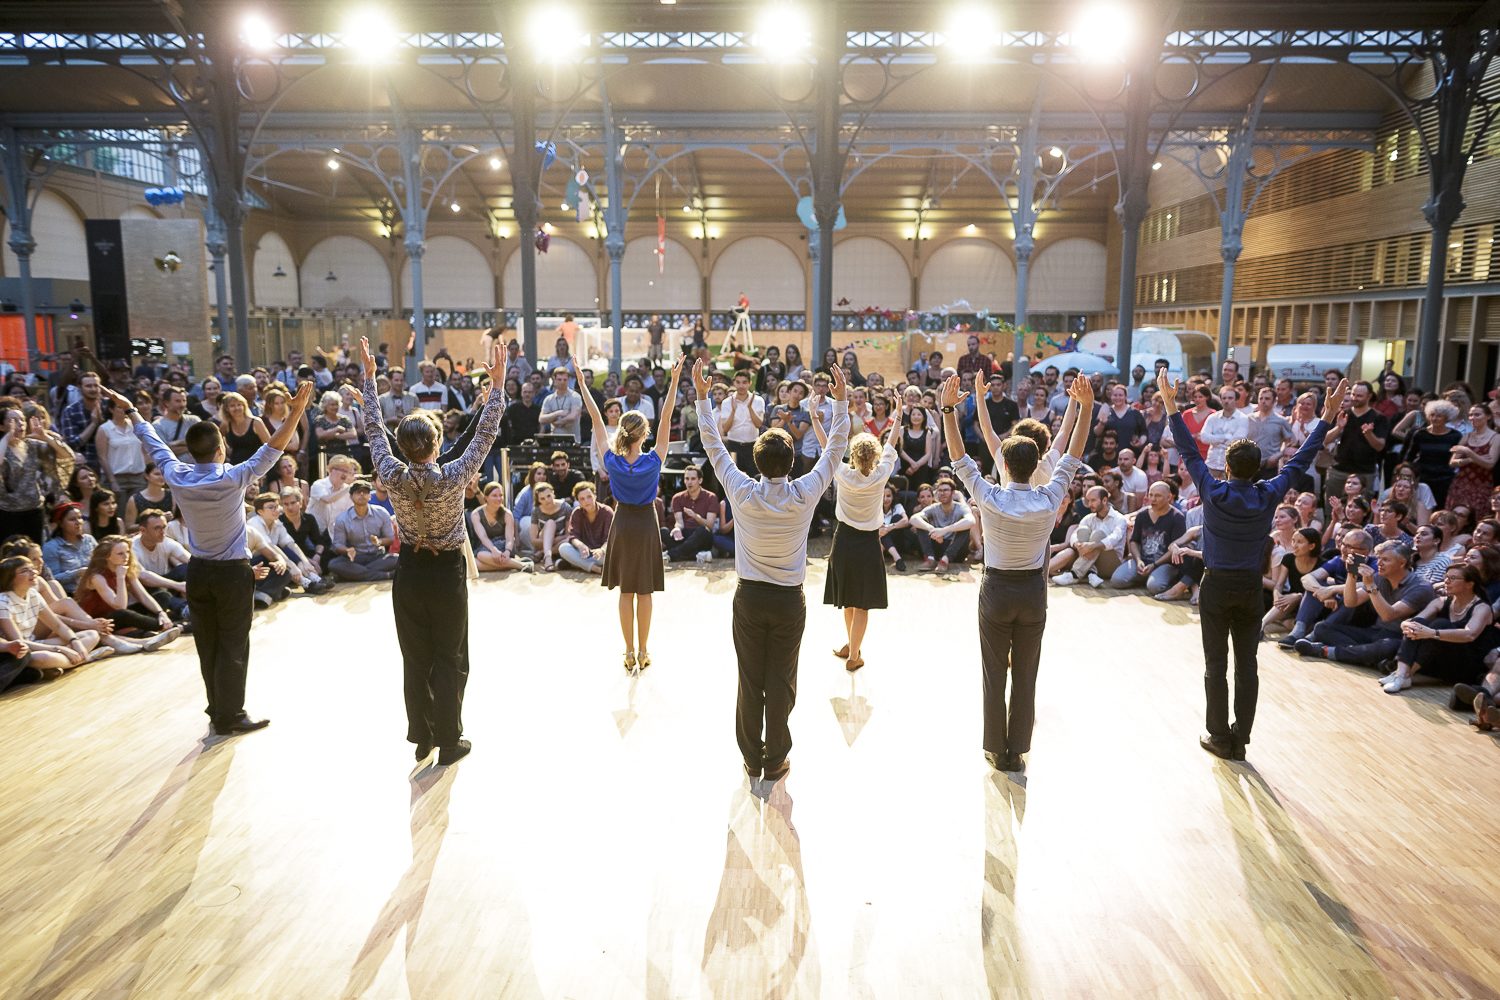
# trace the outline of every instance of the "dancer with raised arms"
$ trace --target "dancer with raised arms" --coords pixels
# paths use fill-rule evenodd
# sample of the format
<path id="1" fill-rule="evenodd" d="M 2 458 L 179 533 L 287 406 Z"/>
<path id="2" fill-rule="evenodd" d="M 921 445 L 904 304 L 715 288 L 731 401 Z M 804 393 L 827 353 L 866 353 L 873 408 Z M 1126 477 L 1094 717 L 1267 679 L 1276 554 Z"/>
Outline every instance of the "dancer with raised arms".
<path id="1" fill-rule="evenodd" d="M 633 410 L 622 415 L 612 446 L 607 439 L 606 424 L 592 394 L 584 384 L 575 359 L 571 363 L 592 421 L 592 446 L 597 468 L 607 473 L 616 505 L 605 548 L 601 584 L 608 589 L 620 588 L 619 621 L 626 648 L 623 667 L 629 672 L 651 666 L 648 644 L 652 613 L 652 593 L 665 590 L 661 535 L 655 504 L 668 444 L 684 357 L 680 355 L 672 370 L 661 408 L 655 448 L 642 453 L 650 425 L 641 413 Z"/>
<path id="2" fill-rule="evenodd" d="M 998 454 L 1007 474 L 1003 487 L 984 480 L 974 459 L 967 455 L 955 410 L 969 394 L 960 390 L 960 376 L 952 375 L 942 384 L 940 400 L 946 439 L 953 468 L 982 514 L 984 571 L 978 604 L 984 707 L 983 751 L 986 760 L 995 771 L 1023 771 L 1023 754 L 1029 752 L 1035 717 L 1035 688 L 1047 615 L 1047 582 L 1045 575 L 1049 537 L 1060 505 L 1067 501 L 1071 481 L 1082 464 L 1081 457 L 1089 432 L 1089 421 L 1078 414 L 1092 412 L 1093 388 L 1088 379 L 1079 375 L 1068 389 L 1070 400 L 1063 424 L 1072 428 L 1067 454 L 1061 456 L 1046 484 L 1035 488 L 1031 483 L 1041 457 L 1036 441 L 1022 434 L 1013 434 L 1002 441 Z M 1007 670 L 1010 674 L 1010 701 L 1008 710 L 1005 697 Z"/>
<path id="3" fill-rule="evenodd" d="M 1159 379 L 1160 396 L 1168 414 L 1177 449 L 1197 488 L 1204 508 L 1202 546 L 1205 574 L 1200 590 L 1199 605 L 1205 665 L 1206 736 L 1199 739 L 1203 749 L 1223 759 L 1244 760 L 1258 700 L 1258 653 L 1263 607 L 1262 563 L 1274 515 L 1291 484 L 1299 481 L 1316 457 L 1349 386 L 1345 379 L 1327 395 L 1322 418 L 1277 477 L 1257 482 L 1263 457 L 1258 446 L 1249 439 L 1234 440 L 1222 449 L 1228 480 L 1214 478 L 1177 406 L 1178 384 L 1171 383 L 1164 373 Z M 1235 662 L 1234 722 L 1229 722 L 1228 647 L 1232 640 Z"/>
<path id="4" fill-rule="evenodd" d="M 733 601 L 733 638 L 738 661 L 737 738 L 748 777 L 774 783 L 789 773 L 791 741 L 787 720 L 795 702 L 798 663 L 807 609 L 802 589 L 806 572 L 806 544 L 811 517 L 845 451 L 849 425 L 846 378 L 836 364 L 830 368 L 834 384 L 833 423 L 827 446 L 810 472 L 797 479 L 788 478 L 797 453 L 792 438 L 784 429 L 769 429 L 755 441 L 751 458 L 761 477 L 755 480 L 740 470 L 722 441 L 714 416 L 707 366 L 701 359 L 695 364 L 693 376 L 703 444 L 722 485 L 735 528 L 735 565 L 739 581 Z"/>
<path id="5" fill-rule="evenodd" d="M 407 741 L 416 744 L 416 761 L 425 761 L 438 746 L 440 767 L 450 765 L 470 753 L 471 743 L 463 738 L 461 712 L 468 674 L 468 604 L 464 514 L 465 488 L 488 453 L 504 410 L 504 392 L 490 392 L 470 445 L 457 460 L 437 465 L 443 430 L 435 411 L 418 409 L 402 418 L 395 431 L 396 443 L 405 461 L 391 455 L 382 427 L 375 382 L 377 365 L 366 338 L 362 338 L 364 420 L 374 466 L 386 487 L 402 543 L 391 591 L 396 630 L 403 659 L 404 691 L 408 722 Z M 476 366 L 494 381 L 497 369 L 487 363 Z"/>
<path id="6" fill-rule="evenodd" d="M 256 574 L 248 556 L 244 496 L 249 485 L 269 473 L 291 441 L 313 396 L 313 382 L 300 385 L 284 423 L 245 463 L 225 465 L 226 445 L 218 424 L 204 420 L 187 429 L 185 440 L 192 463 L 181 461 L 141 416 L 131 399 L 109 389 L 103 389 L 146 448 L 172 492 L 186 530 L 190 554 L 185 591 L 208 702 L 207 710 L 215 735 L 234 736 L 265 728 L 269 719 L 251 720 L 244 708 Z"/>

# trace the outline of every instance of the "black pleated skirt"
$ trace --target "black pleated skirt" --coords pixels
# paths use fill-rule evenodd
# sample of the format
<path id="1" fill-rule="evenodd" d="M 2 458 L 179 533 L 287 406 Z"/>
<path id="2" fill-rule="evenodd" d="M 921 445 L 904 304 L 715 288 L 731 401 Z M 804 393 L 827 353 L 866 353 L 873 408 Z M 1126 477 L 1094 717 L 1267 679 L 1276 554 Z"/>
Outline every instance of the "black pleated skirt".
<path id="1" fill-rule="evenodd" d="M 602 585 L 608 589 L 619 588 L 624 594 L 648 594 L 665 589 L 661 536 L 655 505 L 638 505 L 616 502 L 603 562 Z"/>
<path id="2" fill-rule="evenodd" d="M 835 529 L 825 584 L 824 604 L 841 608 L 884 609 L 888 606 L 886 573 L 878 531 L 856 529 L 840 520 Z"/>

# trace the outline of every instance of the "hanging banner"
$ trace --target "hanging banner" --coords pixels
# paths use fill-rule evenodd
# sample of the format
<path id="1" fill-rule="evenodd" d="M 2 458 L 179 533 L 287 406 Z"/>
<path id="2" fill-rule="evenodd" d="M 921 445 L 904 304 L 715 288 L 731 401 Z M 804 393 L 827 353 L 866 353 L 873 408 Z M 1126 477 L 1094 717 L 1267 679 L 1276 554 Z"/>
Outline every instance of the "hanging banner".
<path id="1" fill-rule="evenodd" d="M 572 180 L 576 191 L 576 221 L 582 223 L 591 217 L 591 200 L 587 187 L 589 176 L 586 171 L 580 168 Z"/>
<path id="2" fill-rule="evenodd" d="M 658 257 L 659 271 L 659 276 L 664 275 L 665 248 L 666 242 L 666 233 L 665 220 L 663 216 L 658 215 L 657 220 L 657 244 L 656 253 Z"/>

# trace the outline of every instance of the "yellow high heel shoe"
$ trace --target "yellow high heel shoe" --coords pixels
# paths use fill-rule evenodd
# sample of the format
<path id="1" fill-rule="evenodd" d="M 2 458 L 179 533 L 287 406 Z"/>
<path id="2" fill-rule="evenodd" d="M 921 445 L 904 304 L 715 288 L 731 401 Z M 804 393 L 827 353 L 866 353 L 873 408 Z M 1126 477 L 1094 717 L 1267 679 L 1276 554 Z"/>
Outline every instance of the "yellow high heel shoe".
<path id="1" fill-rule="evenodd" d="M 639 665 L 640 669 L 645 669 L 651 666 L 650 654 L 643 650 L 639 655 Z"/>
<path id="2" fill-rule="evenodd" d="M 624 655 L 624 669 L 628 672 L 634 672 L 637 668 L 637 663 L 636 654 L 632 651 L 627 651 Z"/>

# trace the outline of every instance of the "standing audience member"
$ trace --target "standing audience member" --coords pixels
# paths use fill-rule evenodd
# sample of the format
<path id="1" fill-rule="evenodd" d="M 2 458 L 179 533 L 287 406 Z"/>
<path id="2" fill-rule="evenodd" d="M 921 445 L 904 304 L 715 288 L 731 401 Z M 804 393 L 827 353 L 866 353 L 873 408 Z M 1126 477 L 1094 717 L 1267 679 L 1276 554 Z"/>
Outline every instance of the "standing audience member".
<path id="1" fill-rule="evenodd" d="M 735 372 L 732 383 L 734 390 L 719 408 L 716 427 L 720 436 L 733 455 L 740 470 L 747 473 L 754 469 L 753 450 L 759 436 L 765 416 L 765 402 L 761 397 L 750 393 L 751 379 L 749 371 Z"/>
<path id="2" fill-rule="evenodd" d="M 1274 389 L 1263 387 L 1258 391 L 1256 409 L 1249 414 L 1247 437 L 1257 445 L 1263 459 L 1259 478 L 1268 479 L 1276 475 L 1285 450 L 1297 438 L 1290 422 L 1275 409 L 1276 394 Z"/>
<path id="3" fill-rule="evenodd" d="M 38 544 L 42 544 L 45 519 L 44 503 L 49 479 L 46 471 L 49 465 L 55 470 L 55 476 L 65 483 L 73 474 L 74 453 L 59 435 L 47 430 L 41 438 L 28 436 L 23 410 L 8 409 L 3 412 L 4 437 L 0 437 L 0 539 L 7 539 L 16 534 L 23 534 Z"/>
<path id="4" fill-rule="evenodd" d="M 1238 388 L 1232 384 L 1224 384 L 1220 390 L 1221 410 L 1207 417 L 1197 437 L 1200 444 L 1208 444 L 1208 452 L 1205 458 L 1210 472 L 1218 479 L 1225 479 L 1225 454 L 1227 443 L 1247 438 L 1250 432 L 1250 422 L 1247 414 L 1238 411 L 1240 399 Z"/>
<path id="5" fill-rule="evenodd" d="M 1373 490 L 1376 471 L 1390 433 L 1390 423 L 1372 407 L 1374 392 L 1369 382 L 1356 382 L 1349 391 L 1350 407 L 1337 413 L 1337 421 L 1325 436 L 1327 444 L 1336 446 L 1333 467 L 1327 479 L 1327 496 L 1341 496 L 1346 482 L 1351 476 L 1359 478 L 1362 492 Z M 1325 401 L 1325 417 L 1329 416 Z"/>

